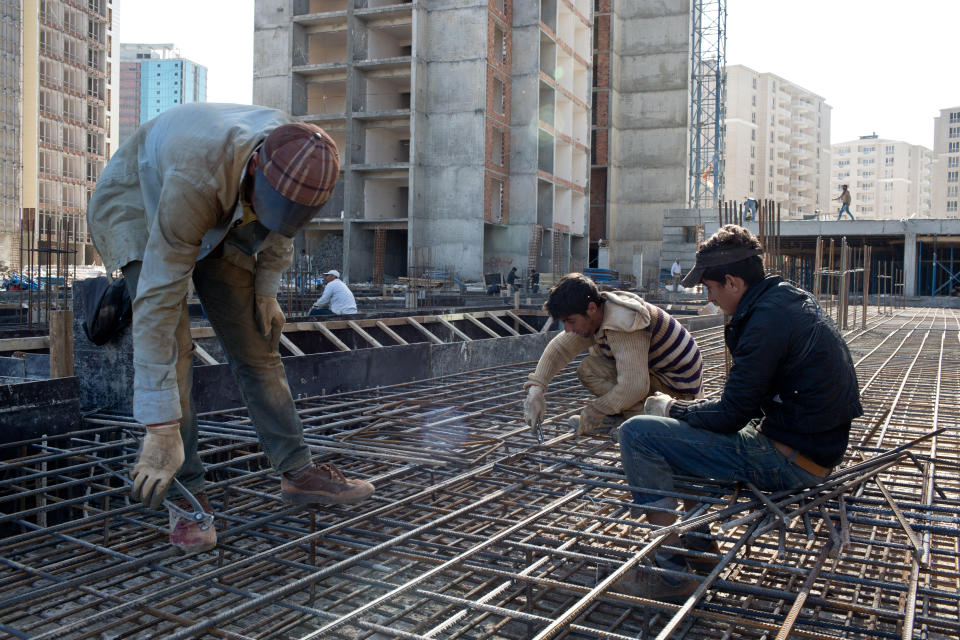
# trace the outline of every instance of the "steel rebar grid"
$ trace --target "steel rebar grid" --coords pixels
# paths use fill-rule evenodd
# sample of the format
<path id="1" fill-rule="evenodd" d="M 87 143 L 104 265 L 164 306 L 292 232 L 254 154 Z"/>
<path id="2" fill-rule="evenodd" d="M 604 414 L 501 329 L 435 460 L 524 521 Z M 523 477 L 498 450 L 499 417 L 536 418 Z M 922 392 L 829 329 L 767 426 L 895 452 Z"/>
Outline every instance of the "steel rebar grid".
<path id="1" fill-rule="evenodd" d="M 184 558 L 167 550 L 165 517 L 130 503 L 115 473 L 124 472 L 134 457 L 133 440 L 122 430 L 139 428 L 120 416 L 95 415 L 79 433 L 19 445 L 0 468 L 0 524 L 7 536 L 0 544 L 0 631 L 13 637 L 442 638 L 570 638 L 681 637 L 944 638 L 960 636 L 960 585 L 957 364 L 960 321 L 954 311 L 909 308 L 894 315 L 870 315 L 866 328 L 845 333 L 859 373 L 866 415 L 856 423 L 847 462 L 820 491 L 769 497 L 788 522 L 746 487 L 725 487 L 681 477 L 675 495 L 699 501 L 691 522 L 711 520 L 723 554 L 697 600 L 682 606 L 636 599 L 616 591 L 614 579 L 658 546 L 664 532 L 632 517 L 615 446 L 609 440 L 574 438 L 562 419 L 577 412 L 584 396 L 570 367 L 551 386 L 543 447 L 520 423 L 523 380 L 531 365 L 510 366 L 375 390 L 298 400 L 311 446 L 353 476 L 371 478 L 379 490 L 362 506 L 309 509 L 280 504 L 276 477 L 267 467 L 243 409 L 203 416 L 201 451 L 208 470 L 208 493 L 217 511 L 220 544 L 214 552 Z M 715 330 L 696 334 L 705 354 L 709 392 L 722 388 L 722 340 Z"/>

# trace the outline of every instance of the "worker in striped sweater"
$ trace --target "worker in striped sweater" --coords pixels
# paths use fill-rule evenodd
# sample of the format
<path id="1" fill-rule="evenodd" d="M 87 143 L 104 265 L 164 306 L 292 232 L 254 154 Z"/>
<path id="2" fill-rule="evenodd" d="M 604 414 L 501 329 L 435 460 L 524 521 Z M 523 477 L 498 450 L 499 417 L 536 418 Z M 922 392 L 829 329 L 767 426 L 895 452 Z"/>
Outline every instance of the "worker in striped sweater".
<path id="1" fill-rule="evenodd" d="M 679 399 L 692 399 L 700 396 L 702 381 L 702 361 L 699 349 L 689 332 L 669 314 L 634 293 L 624 291 L 600 292 L 593 280 L 579 273 L 572 273 L 563 277 L 549 292 L 544 306 L 552 318 L 562 321 L 565 331 L 551 340 L 524 386 L 528 394 L 524 402 L 524 420 L 533 427 L 543 420 L 546 408 L 544 393 L 551 379 L 581 352 L 591 350 L 578 367 L 578 376 L 583 386 L 596 397 L 585 404 L 579 416 L 574 416 L 569 420 L 579 435 L 597 435 L 605 433 L 630 416 L 643 414 L 644 399 L 658 391 Z"/>

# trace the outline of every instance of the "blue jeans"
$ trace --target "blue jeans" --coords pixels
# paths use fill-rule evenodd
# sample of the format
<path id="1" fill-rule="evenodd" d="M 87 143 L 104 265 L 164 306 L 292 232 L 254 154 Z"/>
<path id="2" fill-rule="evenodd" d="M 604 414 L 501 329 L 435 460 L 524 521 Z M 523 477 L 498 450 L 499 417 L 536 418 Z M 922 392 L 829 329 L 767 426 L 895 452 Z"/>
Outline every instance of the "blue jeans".
<path id="1" fill-rule="evenodd" d="M 849 216 L 851 220 L 855 220 L 852 214 L 849 209 L 849 204 L 843 204 L 840 208 L 838 212 L 838 216 L 837 220 L 839 221 L 844 213 L 845 213 Z"/>
<path id="2" fill-rule="evenodd" d="M 308 315 L 310 316 L 325 315 L 336 315 L 328 308 L 311 308 Z"/>
<path id="3" fill-rule="evenodd" d="M 721 434 L 693 427 L 683 421 L 655 416 L 641 415 L 627 420 L 620 426 L 619 437 L 622 464 L 630 486 L 667 491 L 674 491 L 674 473 L 690 476 L 712 479 L 724 484 L 748 481 L 765 491 L 790 490 L 806 488 L 820 483 L 822 479 L 796 466 L 774 447 L 769 439 L 749 424 L 734 434 Z M 634 501 L 639 504 L 646 504 L 660 500 L 666 496 L 633 491 Z"/>
<path id="4" fill-rule="evenodd" d="M 262 336 L 254 316 L 254 274 L 222 259 L 207 258 L 194 265 L 193 281 L 207 317 L 222 345 L 246 403 L 248 411 L 262 447 L 273 467 L 280 473 L 300 468 L 311 462 L 310 452 L 304 441 L 302 423 L 295 407 L 279 353 L 280 331 L 266 339 Z M 192 493 L 202 492 L 204 485 L 203 465 L 198 452 L 198 426 L 195 406 L 191 395 L 193 350 L 185 299 L 181 302 L 182 316 L 175 335 L 178 343 L 177 381 L 182 411 L 180 429 L 184 447 L 185 461 L 175 477 Z M 137 260 L 123 267 L 129 293 L 134 297 L 142 263 Z M 176 489 L 171 489 L 169 497 L 177 497 Z"/>

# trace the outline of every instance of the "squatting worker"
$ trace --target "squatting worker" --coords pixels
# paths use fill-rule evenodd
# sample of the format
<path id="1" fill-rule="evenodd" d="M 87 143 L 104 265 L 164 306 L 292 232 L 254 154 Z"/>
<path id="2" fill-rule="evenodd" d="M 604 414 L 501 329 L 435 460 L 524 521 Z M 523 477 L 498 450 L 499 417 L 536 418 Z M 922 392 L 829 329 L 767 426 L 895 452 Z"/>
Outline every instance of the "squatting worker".
<path id="1" fill-rule="evenodd" d="M 562 321 L 565 330 L 549 342 L 535 369 L 523 387 L 529 392 L 524 402 L 524 420 L 533 427 L 543 419 L 546 407 L 544 392 L 554 376 L 584 350 L 591 350 L 578 367 L 578 379 L 596 398 L 586 403 L 581 413 L 569 420 L 580 436 L 616 427 L 624 418 L 642 413 L 644 398 L 657 391 L 679 398 L 696 398 L 701 391 L 702 361 L 698 347 L 689 332 L 669 314 L 634 293 L 624 291 L 600 292 L 593 280 L 579 273 L 572 273 L 563 277 L 549 292 L 544 306 L 552 318 Z"/>
<path id="2" fill-rule="evenodd" d="M 155 509 L 160 507 L 174 475 L 212 513 L 203 491 L 203 466 L 197 452 L 197 420 L 191 397 L 193 351 L 186 302 L 187 286 L 191 277 L 206 314 L 221 343 L 241 389 L 264 452 L 281 477 L 282 497 L 289 503 L 351 503 L 365 499 L 375 490 L 369 482 L 346 478 L 331 464 L 313 465 L 277 349 L 285 319 L 276 298 L 282 272 L 290 266 L 293 255 L 292 237 L 311 219 L 333 191 L 339 172 L 339 155 L 335 143 L 321 128 L 292 119 L 280 111 L 253 106 L 201 103 L 173 107 L 144 125 L 119 148 L 104 170 L 88 206 L 88 224 L 107 271 L 122 269 L 133 300 L 134 382 L 134 417 L 147 428 L 138 460 L 132 472 L 134 498 Z M 205 530 L 171 512 L 171 543 L 187 553 L 211 549 L 217 543 L 214 527 Z"/>
<path id="3" fill-rule="evenodd" d="M 674 489 L 674 474 L 710 478 L 727 483 L 750 481 L 764 491 L 803 489 L 820 483 L 844 458 L 851 421 L 862 414 L 857 378 L 847 346 L 830 319 L 811 295 L 776 276 L 765 277 L 760 243 L 746 228 L 727 224 L 699 247 L 694 268 L 684 277 L 683 286 L 705 285 L 708 299 L 731 317 L 725 329 L 725 342 L 733 362 L 721 397 L 687 401 L 656 395 L 645 401 L 645 414 L 626 421 L 619 430 L 622 463 L 630 486 L 670 492 Z M 680 577 L 683 572 L 709 569 L 711 562 L 696 561 L 685 555 L 658 553 L 654 560 L 659 566 L 681 574 L 659 574 L 642 569 L 627 576 L 621 587 L 640 597 L 685 597 L 700 584 L 693 579 Z M 633 491 L 634 502 L 645 507 L 647 519 L 660 527 L 675 523 L 676 501 L 661 494 Z M 718 551 L 706 528 L 684 536 L 680 544 L 690 551 Z M 663 544 L 674 545 L 679 541 L 672 535 Z"/>

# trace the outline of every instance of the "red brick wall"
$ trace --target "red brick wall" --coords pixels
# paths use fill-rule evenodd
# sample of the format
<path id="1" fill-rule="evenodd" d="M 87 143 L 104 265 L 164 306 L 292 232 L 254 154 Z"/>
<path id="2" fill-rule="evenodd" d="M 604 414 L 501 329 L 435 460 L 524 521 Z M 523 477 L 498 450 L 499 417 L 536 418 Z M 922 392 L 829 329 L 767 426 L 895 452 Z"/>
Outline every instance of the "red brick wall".
<path id="1" fill-rule="evenodd" d="M 601 51 L 610 51 L 610 40 L 611 34 L 610 23 L 610 15 L 595 15 L 594 20 L 596 27 L 594 32 L 596 35 L 596 42 L 594 42 L 594 49 Z"/>
<path id="2" fill-rule="evenodd" d="M 500 18 L 506 22 L 506 24 L 512 24 L 512 5 L 514 0 L 489 0 L 489 7 L 490 13 Z M 503 5 L 503 9 L 501 12 L 501 5 Z M 609 0 L 606 1 L 609 5 Z"/>
<path id="3" fill-rule="evenodd" d="M 590 180 L 589 236 L 590 242 L 596 242 L 602 238 L 606 238 L 607 186 L 607 167 L 596 167 L 591 169 Z"/>
<path id="4" fill-rule="evenodd" d="M 503 182 L 502 222 L 506 223 L 509 218 L 509 181 L 511 73 L 512 63 L 512 0 L 502 0 L 506 11 L 501 13 L 499 0 L 490 0 L 488 18 L 488 34 L 485 143 L 484 148 L 485 179 L 484 192 L 484 219 L 489 222 L 498 222 L 498 214 L 491 209 L 499 193 L 499 183 Z M 497 80 L 502 82 L 503 89 L 504 113 L 500 113 L 495 87 Z M 503 151 L 501 160 L 496 142 L 495 130 L 503 135 Z M 503 33 L 503 41 L 497 38 L 497 29 Z"/>
<path id="5" fill-rule="evenodd" d="M 591 153 L 589 224 L 589 240 L 591 244 L 606 238 L 607 198 L 607 166 L 609 159 L 609 125 L 611 65 L 610 45 L 612 36 L 611 27 L 611 0 L 595 0 L 594 13 L 595 33 L 594 52 L 592 120 Z"/>
<path id="6" fill-rule="evenodd" d="M 502 215 L 502 219 L 498 221 L 506 224 L 509 220 L 509 180 L 488 170 L 485 177 L 484 194 L 484 220 L 493 223 L 498 223 L 497 215 L 493 208 L 493 203 L 499 192 L 499 183 L 503 182 Z"/>

